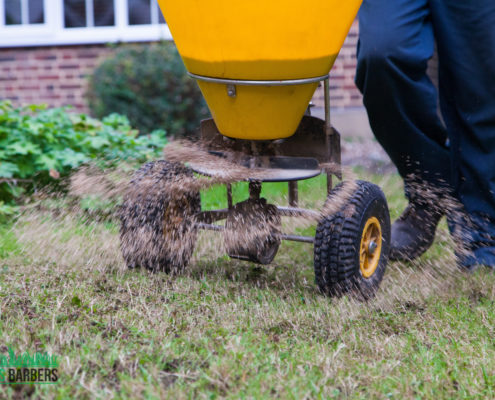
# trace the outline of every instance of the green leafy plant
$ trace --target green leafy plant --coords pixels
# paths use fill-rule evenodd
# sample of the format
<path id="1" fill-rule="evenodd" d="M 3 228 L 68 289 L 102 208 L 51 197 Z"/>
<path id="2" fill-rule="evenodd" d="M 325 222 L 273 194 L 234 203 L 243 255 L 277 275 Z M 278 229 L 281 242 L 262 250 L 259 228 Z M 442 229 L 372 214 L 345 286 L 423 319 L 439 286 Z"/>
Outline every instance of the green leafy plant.
<path id="1" fill-rule="evenodd" d="M 146 132 L 160 128 L 165 130 L 174 136 L 180 136 L 195 131 L 199 125 L 199 121 L 208 115 L 208 111 L 199 89 L 195 81 L 187 76 L 183 63 L 174 45 L 168 42 L 149 45 L 136 45 L 124 47 L 116 51 L 115 55 L 105 60 L 95 71 L 90 79 L 88 98 L 92 114 L 101 119 L 114 111 L 126 115 L 134 126 L 142 132 Z"/>
<path id="2" fill-rule="evenodd" d="M 166 142 L 165 132 L 157 130 L 148 135 L 138 136 L 138 131 L 131 128 L 128 119 L 123 115 L 112 114 L 101 120 L 91 118 L 84 114 L 71 114 L 64 108 L 49 109 L 45 106 L 31 105 L 14 109 L 10 101 L 1 101 L 0 106 L 0 214 L 12 214 L 14 210 L 15 200 L 25 193 L 66 176 L 74 169 L 88 162 L 105 165 L 124 161 L 140 163 L 158 156 Z"/>

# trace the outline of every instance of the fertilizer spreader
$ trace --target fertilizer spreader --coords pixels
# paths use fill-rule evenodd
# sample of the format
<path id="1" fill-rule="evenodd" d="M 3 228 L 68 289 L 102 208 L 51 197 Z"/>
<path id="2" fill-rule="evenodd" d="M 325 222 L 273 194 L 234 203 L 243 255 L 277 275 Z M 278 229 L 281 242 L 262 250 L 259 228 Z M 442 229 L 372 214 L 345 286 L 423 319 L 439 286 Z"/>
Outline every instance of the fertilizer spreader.
<path id="1" fill-rule="evenodd" d="M 260 0 L 238 1 L 216 0 L 158 0 L 162 11 L 190 76 L 197 80 L 213 118 L 202 122 L 200 146 L 210 158 L 187 159 L 185 163 L 162 161 L 146 164 L 134 176 L 123 204 L 121 236 L 123 256 L 129 267 L 143 266 L 153 270 L 171 271 L 184 268 L 192 255 L 198 229 L 217 231 L 224 234 L 225 246 L 230 257 L 265 264 L 272 262 L 282 240 L 314 243 L 314 267 L 317 285 L 323 293 L 333 295 L 351 292 L 367 298 L 374 294 L 380 283 L 386 268 L 390 238 L 390 220 L 385 196 L 379 187 L 368 182 L 356 181 L 346 188 L 345 183 L 332 187 L 332 174 L 340 178 L 340 134 L 330 125 L 329 73 L 362 1 L 317 0 L 305 4 L 295 0 Z M 239 166 L 243 172 L 241 180 L 249 182 L 249 199 L 233 204 L 231 181 L 226 180 L 227 209 L 201 211 L 199 190 L 177 190 L 182 178 L 193 179 L 195 173 L 214 178 L 225 177 L 226 162 Z M 319 211 L 298 208 L 298 181 L 314 177 L 326 173 L 328 194 L 325 207 Z M 281 233 L 281 217 L 306 217 L 317 221 L 316 236 Z M 274 206 L 260 196 L 262 182 L 288 182 L 288 206 Z M 309 102 L 321 81 L 325 92 L 325 120 L 309 115 Z M 335 208 L 332 204 L 344 198 L 344 202 Z"/>

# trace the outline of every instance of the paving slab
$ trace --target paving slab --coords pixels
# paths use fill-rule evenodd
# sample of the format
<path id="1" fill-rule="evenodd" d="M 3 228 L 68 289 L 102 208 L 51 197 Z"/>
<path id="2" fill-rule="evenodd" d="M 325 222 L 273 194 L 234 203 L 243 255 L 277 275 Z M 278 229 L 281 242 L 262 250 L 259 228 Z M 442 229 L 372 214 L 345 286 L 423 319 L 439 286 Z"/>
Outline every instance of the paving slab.
<path id="1" fill-rule="evenodd" d="M 397 170 L 386 153 L 374 137 L 369 123 L 366 111 L 364 108 L 346 109 L 331 109 L 331 121 L 333 125 L 341 135 L 342 141 L 342 161 L 344 165 L 353 166 L 362 166 L 375 172 L 380 173 L 393 173 Z M 311 110 L 311 114 L 317 117 L 324 119 L 324 108 L 314 107 Z"/>

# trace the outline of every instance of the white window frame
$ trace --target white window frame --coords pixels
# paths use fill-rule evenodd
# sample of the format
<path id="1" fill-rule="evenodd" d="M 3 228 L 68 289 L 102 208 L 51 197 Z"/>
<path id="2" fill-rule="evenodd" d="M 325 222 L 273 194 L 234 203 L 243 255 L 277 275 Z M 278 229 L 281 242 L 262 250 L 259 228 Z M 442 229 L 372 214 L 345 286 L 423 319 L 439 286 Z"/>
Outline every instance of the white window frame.
<path id="1" fill-rule="evenodd" d="M 102 27 L 89 26 L 78 28 L 64 28 L 64 17 L 63 0 L 44 0 L 44 24 L 5 25 L 4 0 L 0 0 L 0 47 L 17 47 L 40 46 L 69 45 L 126 42 L 155 41 L 173 39 L 167 24 L 158 24 L 158 4 L 156 0 L 152 0 L 152 24 L 138 25 L 128 25 L 128 0 L 114 0 L 115 16 L 115 25 Z M 88 22 L 93 20 L 92 12 Z M 88 16 L 89 9 L 85 9 Z"/>
<path id="2" fill-rule="evenodd" d="M 27 37 L 32 37 L 36 38 L 38 35 L 42 35 L 48 30 L 48 19 L 46 10 L 48 2 L 54 0 L 43 0 L 44 7 L 45 11 L 44 16 L 44 23 L 36 24 L 26 24 L 28 17 L 24 11 L 28 9 L 25 6 L 26 1 L 21 1 L 22 8 L 21 10 L 23 23 L 18 25 L 6 25 L 5 16 L 5 0 L 0 0 L 0 46 L 14 38 L 22 40 Z"/>

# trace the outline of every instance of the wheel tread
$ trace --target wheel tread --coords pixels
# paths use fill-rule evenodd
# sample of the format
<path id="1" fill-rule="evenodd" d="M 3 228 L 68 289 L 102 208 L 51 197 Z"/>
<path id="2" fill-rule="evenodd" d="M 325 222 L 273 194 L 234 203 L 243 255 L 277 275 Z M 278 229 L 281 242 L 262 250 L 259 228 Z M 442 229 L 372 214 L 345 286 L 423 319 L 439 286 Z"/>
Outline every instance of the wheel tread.
<path id="1" fill-rule="evenodd" d="M 155 271 L 161 271 L 170 272 L 183 269 L 191 257 L 197 233 L 195 229 L 186 230 L 189 235 L 187 247 L 178 254 L 174 253 L 164 239 L 164 223 L 163 216 L 170 201 L 171 196 L 167 189 L 171 182 L 175 181 L 181 176 L 192 176 L 192 171 L 181 164 L 173 163 L 163 160 L 145 163 L 134 175 L 130 182 L 119 213 L 121 222 L 120 233 L 122 254 L 128 268 L 143 267 Z M 183 199 L 188 206 L 184 211 L 190 217 L 201 210 L 199 190 L 191 193 L 182 194 Z M 142 238 L 143 234 L 149 235 L 149 241 L 145 243 Z M 151 188 L 149 180 L 153 183 Z"/>
<path id="2" fill-rule="evenodd" d="M 390 221 L 385 197 L 379 187 L 368 182 L 357 181 L 357 188 L 345 207 L 335 214 L 322 218 L 318 225 L 315 237 L 314 264 L 316 283 L 322 292 L 329 295 L 340 295 L 350 292 L 356 293 L 363 297 L 367 298 L 374 294 L 381 280 L 387 262 L 388 252 L 388 245 L 390 237 Z M 377 200 L 380 207 L 384 208 L 384 215 L 382 223 L 383 240 L 384 244 L 379 266 L 379 270 L 369 281 L 362 278 L 356 256 L 360 246 L 362 217 L 370 205 Z M 350 207 L 354 207 L 354 214 L 350 217 L 346 218 L 347 213 L 343 212 Z M 343 185 L 338 185 L 329 197 L 328 201 L 332 200 L 333 193 L 338 193 Z M 331 247 L 329 252 L 322 250 Z"/>

